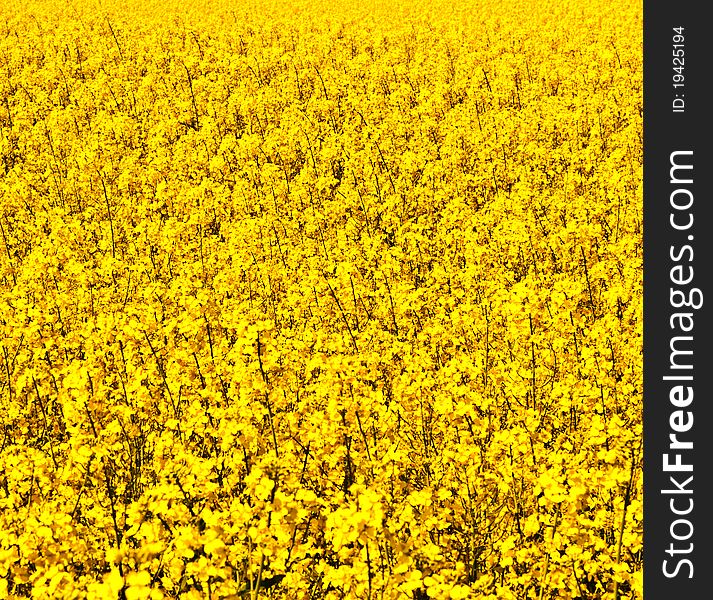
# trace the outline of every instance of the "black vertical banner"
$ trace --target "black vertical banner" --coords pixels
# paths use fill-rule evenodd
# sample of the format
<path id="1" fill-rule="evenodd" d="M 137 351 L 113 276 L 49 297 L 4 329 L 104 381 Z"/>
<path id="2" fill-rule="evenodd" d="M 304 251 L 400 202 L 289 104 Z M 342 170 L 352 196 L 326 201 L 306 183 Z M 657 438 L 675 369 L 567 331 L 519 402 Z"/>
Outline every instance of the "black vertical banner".
<path id="1" fill-rule="evenodd" d="M 710 102 L 706 94 L 713 58 L 709 44 L 712 37 L 703 11 L 704 3 L 691 1 L 663 2 L 650 0 L 644 4 L 644 450 L 644 596 L 646 600 L 678 598 L 695 600 L 711 598 L 711 543 L 710 513 L 713 509 L 710 476 L 713 463 L 711 419 L 710 312 L 713 305 L 713 289 L 708 285 L 711 259 L 711 220 L 708 215 L 713 167 L 709 148 Z"/>

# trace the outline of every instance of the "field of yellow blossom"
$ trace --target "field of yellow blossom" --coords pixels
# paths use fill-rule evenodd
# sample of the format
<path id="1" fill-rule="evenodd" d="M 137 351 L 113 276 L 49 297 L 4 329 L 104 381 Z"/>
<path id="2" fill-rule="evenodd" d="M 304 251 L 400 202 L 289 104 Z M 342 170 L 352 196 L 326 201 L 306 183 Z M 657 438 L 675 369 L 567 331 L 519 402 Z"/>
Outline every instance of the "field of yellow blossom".
<path id="1" fill-rule="evenodd" d="M 641 597 L 642 559 L 641 370 L 642 334 L 642 4 L 603 0 L 387 0 L 383 3 L 249 0 L 6 0 L 0 15 L 0 598 L 124 600 L 193 599 L 620 599 Z"/>

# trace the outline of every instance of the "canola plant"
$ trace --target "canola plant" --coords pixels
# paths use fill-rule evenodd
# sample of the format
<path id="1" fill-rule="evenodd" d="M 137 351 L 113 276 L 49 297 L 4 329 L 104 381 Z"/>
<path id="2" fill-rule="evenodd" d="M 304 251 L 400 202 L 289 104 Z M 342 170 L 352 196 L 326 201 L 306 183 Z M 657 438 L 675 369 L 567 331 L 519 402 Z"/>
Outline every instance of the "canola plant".
<path id="1" fill-rule="evenodd" d="M 280 598 L 291 599 L 640 599 L 642 570 L 642 32 L 642 3 L 556 0 L 391 0 L 370 6 L 344 1 L 214 0 L 194 3 L 171 0 L 7 0 L 0 9 L 0 598 L 115 600 Z"/>

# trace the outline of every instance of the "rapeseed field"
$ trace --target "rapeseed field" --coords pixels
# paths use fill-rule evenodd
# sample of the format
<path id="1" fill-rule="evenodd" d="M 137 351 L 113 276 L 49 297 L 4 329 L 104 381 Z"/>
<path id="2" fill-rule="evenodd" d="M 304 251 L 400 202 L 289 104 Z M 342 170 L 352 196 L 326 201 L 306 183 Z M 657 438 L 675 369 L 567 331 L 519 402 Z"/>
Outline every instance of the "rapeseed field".
<path id="1" fill-rule="evenodd" d="M 642 3 L 598 0 L 387 0 L 381 3 L 248 0 L 3 0 L 0 14 L 0 598 L 128 600 L 161 599 L 617 599 L 642 597 Z"/>

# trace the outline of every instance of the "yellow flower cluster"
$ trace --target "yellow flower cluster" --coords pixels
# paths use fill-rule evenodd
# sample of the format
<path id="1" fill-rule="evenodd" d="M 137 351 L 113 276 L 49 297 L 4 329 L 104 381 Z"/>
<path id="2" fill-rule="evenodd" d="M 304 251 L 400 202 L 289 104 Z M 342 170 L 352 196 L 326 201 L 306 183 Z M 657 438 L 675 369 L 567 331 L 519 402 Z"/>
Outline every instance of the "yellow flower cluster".
<path id="1" fill-rule="evenodd" d="M 277 598 L 296 599 L 612 599 L 640 597 L 642 560 L 641 386 L 642 70 L 641 3 L 598 0 L 388 0 L 383 3 L 247 0 L 27 0 L 3 3 L 0 35 L 0 598 L 128 600 Z"/>

